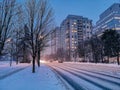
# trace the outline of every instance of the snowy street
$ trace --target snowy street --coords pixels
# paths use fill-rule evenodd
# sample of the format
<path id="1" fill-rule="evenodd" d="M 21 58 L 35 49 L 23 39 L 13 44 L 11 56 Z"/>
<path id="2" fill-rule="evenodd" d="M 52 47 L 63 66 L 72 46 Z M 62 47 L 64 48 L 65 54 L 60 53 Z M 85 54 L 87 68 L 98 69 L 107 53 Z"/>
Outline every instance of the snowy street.
<path id="1" fill-rule="evenodd" d="M 90 2 L 90 0 L 0 0 L 0 90 L 120 90 L 120 0 L 94 0 Z"/>
<path id="2" fill-rule="evenodd" d="M 100 64 L 84 63 L 49 63 L 48 65 L 55 71 L 64 79 L 65 79 L 67 83 L 68 83 L 76 90 L 120 90 L 120 66 L 114 65 Z"/>
<path id="3" fill-rule="evenodd" d="M 36 65 L 36 73 L 33 74 L 31 70 L 32 70 L 32 65 L 30 64 L 17 64 L 19 65 L 14 64 L 10 68 L 9 64 L 1 64 L 0 67 L 0 90 L 120 90 L 120 66 L 119 66 L 115 64 L 103 64 L 85 63 L 79 63 L 65 62 L 63 63 L 53 62 L 51 63 L 41 64 L 41 66 L 39 69 Z"/>

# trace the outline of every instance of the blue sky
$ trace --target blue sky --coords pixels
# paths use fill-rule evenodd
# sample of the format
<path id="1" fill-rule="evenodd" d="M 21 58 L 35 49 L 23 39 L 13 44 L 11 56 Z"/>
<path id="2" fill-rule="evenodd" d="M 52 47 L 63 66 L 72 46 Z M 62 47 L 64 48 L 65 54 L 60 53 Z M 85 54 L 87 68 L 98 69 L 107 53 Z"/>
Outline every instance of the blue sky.
<path id="1" fill-rule="evenodd" d="M 58 27 L 63 20 L 64 19 L 65 19 L 68 14 L 79 15 L 86 17 L 89 17 L 87 18 L 92 19 L 94 24 L 95 24 L 98 19 L 99 19 L 99 15 L 110 6 L 114 3 L 116 3 L 120 2 L 120 0 L 48 0 L 51 4 L 52 8 L 53 6 L 54 12 L 56 25 L 58 25 Z"/>
<path id="2" fill-rule="evenodd" d="M 110 6 L 114 3 L 118 3 L 119 2 L 120 4 L 120 0 L 48 0 L 53 9 L 55 18 L 55 22 L 58 27 L 61 23 L 66 17 L 66 16 L 70 14 L 75 15 L 79 15 L 81 16 L 88 17 L 88 18 L 93 20 L 93 23 L 94 25 L 99 18 L 99 15 L 104 11 Z M 27 0 L 17 0 L 24 3 Z"/>

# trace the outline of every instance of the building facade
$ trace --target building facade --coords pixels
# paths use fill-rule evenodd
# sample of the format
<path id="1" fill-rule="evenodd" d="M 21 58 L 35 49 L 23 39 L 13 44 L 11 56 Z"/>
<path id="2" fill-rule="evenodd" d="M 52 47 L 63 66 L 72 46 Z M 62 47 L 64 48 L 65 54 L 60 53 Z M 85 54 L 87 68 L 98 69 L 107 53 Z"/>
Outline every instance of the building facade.
<path id="1" fill-rule="evenodd" d="M 99 36 L 101 36 L 103 32 L 107 29 L 111 29 L 116 30 L 119 32 L 120 32 L 120 3 L 115 3 L 107 9 L 99 16 L 99 20 L 97 22 L 95 27 L 94 28 L 94 33 L 98 35 Z"/>
<path id="2" fill-rule="evenodd" d="M 79 60 L 79 56 L 77 51 L 79 43 L 80 45 L 81 43 L 84 47 L 84 41 L 88 40 L 89 38 L 90 40 L 92 29 L 92 20 L 89 19 L 82 16 L 72 15 L 68 15 L 65 20 L 64 19 L 60 26 L 61 38 L 61 49 L 62 47 L 65 53 L 64 55 L 66 56 L 64 57 L 66 61 L 77 61 Z"/>

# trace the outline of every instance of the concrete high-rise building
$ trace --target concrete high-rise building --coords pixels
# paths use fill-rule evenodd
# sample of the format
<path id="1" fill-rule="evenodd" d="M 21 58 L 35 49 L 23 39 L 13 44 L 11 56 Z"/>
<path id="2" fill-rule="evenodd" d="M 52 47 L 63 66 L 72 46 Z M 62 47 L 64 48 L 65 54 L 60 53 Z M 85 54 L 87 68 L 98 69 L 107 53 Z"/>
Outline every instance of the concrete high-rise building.
<path id="1" fill-rule="evenodd" d="M 101 36 L 103 32 L 107 29 L 111 29 L 116 30 L 119 32 L 120 32 L 120 3 L 115 3 L 107 9 L 99 16 L 99 20 L 97 21 L 96 26 L 95 26 L 93 31 L 95 31 L 93 32 L 99 36 Z"/>
<path id="2" fill-rule="evenodd" d="M 89 19 L 82 16 L 72 15 L 68 15 L 65 20 L 64 19 L 60 26 L 61 36 L 61 49 L 62 47 L 65 52 L 65 56 L 66 60 L 71 61 L 77 61 L 79 57 L 79 55 L 77 53 L 77 48 L 79 44 L 83 44 L 83 42 L 89 39 L 90 39 L 91 35 L 92 27 L 92 20 Z"/>

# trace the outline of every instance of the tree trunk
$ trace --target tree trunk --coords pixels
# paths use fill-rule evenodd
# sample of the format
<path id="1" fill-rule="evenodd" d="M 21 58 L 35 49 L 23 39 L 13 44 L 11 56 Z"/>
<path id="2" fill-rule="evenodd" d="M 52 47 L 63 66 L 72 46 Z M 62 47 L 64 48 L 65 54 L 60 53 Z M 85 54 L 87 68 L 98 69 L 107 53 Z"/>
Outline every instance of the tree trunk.
<path id="1" fill-rule="evenodd" d="M 16 64 L 18 64 L 18 55 L 16 55 Z"/>
<path id="2" fill-rule="evenodd" d="M 13 58 L 11 54 L 10 64 L 10 68 L 12 65 L 12 60 Z"/>
<path id="3" fill-rule="evenodd" d="M 102 48 L 100 51 L 100 62 L 103 63 L 103 59 Z"/>
<path id="4" fill-rule="evenodd" d="M 0 50 L 0 57 L 2 54 L 2 50 Z"/>
<path id="5" fill-rule="evenodd" d="M 117 61 L 118 65 L 120 65 L 119 58 L 119 52 L 117 56 Z"/>
<path id="6" fill-rule="evenodd" d="M 95 61 L 96 65 L 98 61 L 98 57 L 96 56 L 95 56 Z"/>
<path id="7" fill-rule="evenodd" d="M 33 56 L 33 60 L 32 65 L 33 63 L 32 72 L 33 73 L 35 73 L 35 56 Z"/>
<path id="8" fill-rule="evenodd" d="M 38 46 L 36 47 L 38 47 L 37 54 L 37 62 L 39 68 L 40 66 L 40 56 L 41 52 L 40 54 L 41 51 L 40 46 L 40 42 L 38 42 Z"/>
<path id="9" fill-rule="evenodd" d="M 16 64 L 18 64 L 18 53 L 16 56 Z"/>
<path id="10" fill-rule="evenodd" d="M 2 55 L 2 52 L 4 48 L 4 43 L 3 41 L 0 47 L 0 55 Z"/>
<path id="11" fill-rule="evenodd" d="M 109 55 L 107 58 L 108 64 L 109 62 Z"/>
<path id="12" fill-rule="evenodd" d="M 10 60 L 10 68 L 12 65 L 12 57 Z"/>
<path id="13" fill-rule="evenodd" d="M 101 56 L 102 64 L 104 62 L 103 58 L 103 54 L 101 54 Z"/>
<path id="14" fill-rule="evenodd" d="M 40 51 L 38 51 L 38 57 L 37 62 L 39 68 L 40 66 Z"/>
<path id="15" fill-rule="evenodd" d="M 40 67 L 40 59 L 37 60 L 38 67 Z"/>

